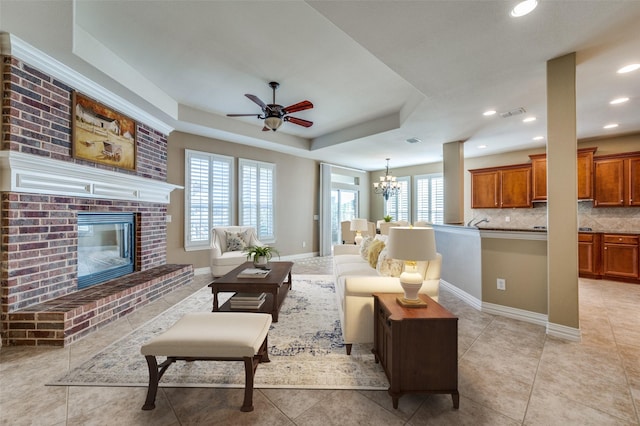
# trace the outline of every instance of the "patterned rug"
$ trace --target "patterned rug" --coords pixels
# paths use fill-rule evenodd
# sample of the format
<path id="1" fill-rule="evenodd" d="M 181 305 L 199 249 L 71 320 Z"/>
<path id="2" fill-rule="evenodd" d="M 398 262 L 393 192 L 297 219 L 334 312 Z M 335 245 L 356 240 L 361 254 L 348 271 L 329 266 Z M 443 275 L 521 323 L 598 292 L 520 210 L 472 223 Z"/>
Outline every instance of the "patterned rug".
<path id="1" fill-rule="evenodd" d="M 269 332 L 269 354 L 271 362 L 258 365 L 255 380 L 255 388 L 357 389 L 376 390 L 388 389 L 388 382 L 380 364 L 376 364 L 370 350 L 372 344 L 354 345 L 351 356 L 347 356 L 342 341 L 332 277 L 327 275 L 294 275 L 292 289 L 282 305 L 278 323 L 273 323 Z M 211 311 L 212 297 L 210 289 L 206 286 L 103 350 L 50 385 L 85 386 L 148 386 L 148 371 L 145 359 L 140 353 L 141 345 L 155 335 L 160 334 L 187 312 L 207 312 Z M 170 367 L 162 378 L 161 387 L 244 387 L 244 366 L 242 362 L 206 362 L 177 362 Z M 221 301 L 226 300 L 231 294 L 225 294 Z"/>

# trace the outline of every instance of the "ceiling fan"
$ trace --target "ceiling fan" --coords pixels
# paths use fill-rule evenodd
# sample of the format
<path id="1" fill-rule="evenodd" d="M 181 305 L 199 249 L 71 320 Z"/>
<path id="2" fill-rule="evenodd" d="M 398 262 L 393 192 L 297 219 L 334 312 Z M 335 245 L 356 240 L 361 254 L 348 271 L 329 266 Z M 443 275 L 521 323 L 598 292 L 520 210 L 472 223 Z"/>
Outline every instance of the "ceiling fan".
<path id="1" fill-rule="evenodd" d="M 313 104 L 308 99 L 286 107 L 275 103 L 275 90 L 279 87 L 279 83 L 270 81 L 269 85 L 273 91 L 273 103 L 269 104 L 265 104 L 261 99 L 254 95 L 248 93 L 244 95 L 262 108 L 262 114 L 226 114 L 230 117 L 253 116 L 264 120 L 264 124 L 263 131 L 271 130 L 275 132 L 285 121 L 305 127 L 309 127 L 313 125 L 311 121 L 289 116 L 289 114 L 313 108 Z"/>

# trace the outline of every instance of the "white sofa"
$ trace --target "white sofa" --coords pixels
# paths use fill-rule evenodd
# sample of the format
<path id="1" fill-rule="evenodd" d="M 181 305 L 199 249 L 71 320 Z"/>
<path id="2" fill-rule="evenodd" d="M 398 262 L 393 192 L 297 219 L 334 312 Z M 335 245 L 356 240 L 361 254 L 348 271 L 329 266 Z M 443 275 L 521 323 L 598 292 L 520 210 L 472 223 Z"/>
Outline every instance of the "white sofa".
<path id="1" fill-rule="evenodd" d="M 333 264 L 335 279 L 335 287 L 343 338 L 346 348 L 347 354 L 350 354 L 353 343 L 366 343 L 373 342 L 374 329 L 373 300 L 372 293 L 404 293 L 398 278 L 390 276 L 381 276 L 360 254 L 359 246 L 351 245 L 333 245 Z M 438 298 L 442 257 L 438 253 L 438 258 L 428 262 L 418 262 L 424 277 L 423 285 L 419 293 L 427 294 L 437 302 Z"/>
<path id="2" fill-rule="evenodd" d="M 210 252 L 210 266 L 213 277 L 219 277 L 224 275 L 243 263 L 247 261 L 246 253 L 241 250 L 228 250 L 227 232 L 231 233 L 242 234 L 244 242 L 246 246 L 265 246 L 257 238 L 256 230 L 252 227 L 242 226 L 225 226 L 221 227 L 216 227 L 211 230 L 212 234 Z"/>

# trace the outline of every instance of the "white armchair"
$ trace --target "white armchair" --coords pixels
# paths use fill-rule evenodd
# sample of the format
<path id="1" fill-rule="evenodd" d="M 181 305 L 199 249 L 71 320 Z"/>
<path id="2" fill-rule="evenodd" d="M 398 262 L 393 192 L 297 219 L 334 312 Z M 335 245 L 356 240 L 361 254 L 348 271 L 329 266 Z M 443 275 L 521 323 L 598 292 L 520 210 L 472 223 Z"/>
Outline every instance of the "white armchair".
<path id="1" fill-rule="evenodd" d="M 212 234 L 210 253 L 210 266 L 213 277 L 218 277 L 224 275 L 243 263 L 247 260 L 246 255 L 243 251 L 244 247 L 253 246 L 265 246 L 257 238 L 256 230 L 252 227 L 242 226 L 225 226 L 221 227 L 216 227 L 211 230 Z M 231 235 L 238 235 L 243 242 L 238 242 L 236 237 L 229 241 L 226 237 Z"/>

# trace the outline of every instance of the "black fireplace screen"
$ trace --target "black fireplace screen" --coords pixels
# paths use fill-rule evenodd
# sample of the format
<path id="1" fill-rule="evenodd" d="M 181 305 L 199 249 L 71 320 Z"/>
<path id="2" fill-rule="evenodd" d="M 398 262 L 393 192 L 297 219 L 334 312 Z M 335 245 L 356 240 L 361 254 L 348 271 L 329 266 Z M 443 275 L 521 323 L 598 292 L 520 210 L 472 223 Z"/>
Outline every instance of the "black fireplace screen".
<path id="1" fill-rule="evenodd" d="M 78 288 L 85 288 L 130 273 L 134 271 L 134 259 L 135 245 L 134 217 L 132 213 L 78 213 Z"/>

